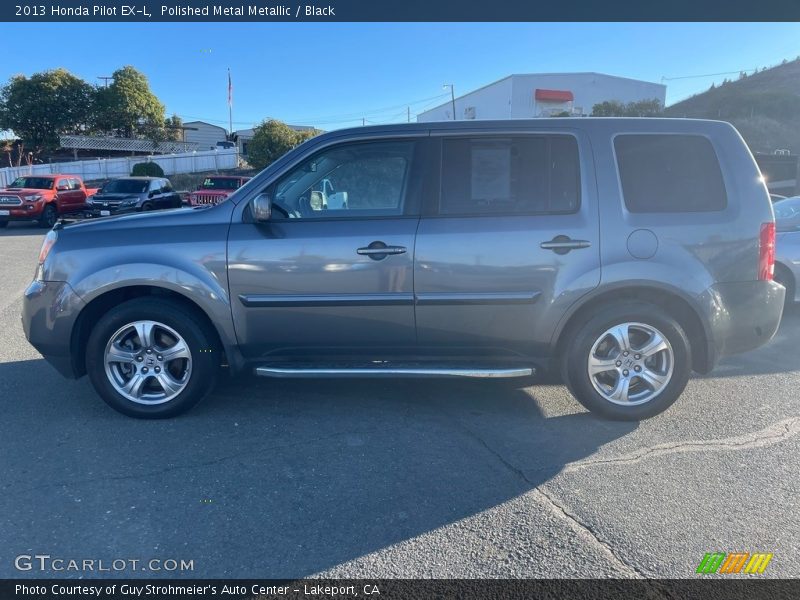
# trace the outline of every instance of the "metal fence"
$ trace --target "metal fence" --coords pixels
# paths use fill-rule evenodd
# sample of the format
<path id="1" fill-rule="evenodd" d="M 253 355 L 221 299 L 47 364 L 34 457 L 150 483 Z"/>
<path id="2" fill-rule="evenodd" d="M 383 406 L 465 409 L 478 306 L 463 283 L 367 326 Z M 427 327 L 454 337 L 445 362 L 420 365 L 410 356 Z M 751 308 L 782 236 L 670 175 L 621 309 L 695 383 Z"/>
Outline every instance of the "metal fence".
<path id="1" fill-rule="evenodd" d="M 147 156 L 137 156 L 106 159 L 102 158 L 79 161 L 0 168 L 0 186 L 6 187 L 18 177 L 28 175 L 66 174 L 79 176 L 86 180 L 98 180 L 130 175 L 133 165 L 143 162 L 153 162 L 159 164 L 166 175 L 232 169 L 238 167 L 238 149 L 226 149 Z"/>

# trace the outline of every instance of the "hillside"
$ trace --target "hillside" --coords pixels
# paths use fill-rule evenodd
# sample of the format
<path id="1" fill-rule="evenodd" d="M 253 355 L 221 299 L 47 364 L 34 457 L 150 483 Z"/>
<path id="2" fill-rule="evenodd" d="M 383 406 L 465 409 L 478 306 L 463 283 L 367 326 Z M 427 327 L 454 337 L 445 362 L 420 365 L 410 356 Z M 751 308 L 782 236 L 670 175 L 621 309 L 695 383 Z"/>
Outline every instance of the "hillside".
<path id="1" fill-rule="evenodd" d="M 665 109 L 665 116 L 718 119 L 729 121 L 737 127 L 754 152 L 770 153 L 776 149 L 788 149 L 795 153 L 800 153 L 800 60 L 794 60 L 775 67 L 742 77 L 734 81 L 729 81 L 670 106 Z"/>

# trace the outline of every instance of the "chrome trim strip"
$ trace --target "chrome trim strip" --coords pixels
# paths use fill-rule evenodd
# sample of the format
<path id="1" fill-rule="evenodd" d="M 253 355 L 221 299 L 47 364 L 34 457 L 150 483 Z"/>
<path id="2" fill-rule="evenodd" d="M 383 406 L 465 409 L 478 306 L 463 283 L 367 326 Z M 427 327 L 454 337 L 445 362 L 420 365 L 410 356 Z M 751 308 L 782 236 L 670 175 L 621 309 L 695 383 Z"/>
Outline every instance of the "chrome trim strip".
<path id="1" fill-rule="evenodd" d="M 240 302 L 247 307 L 327 307 L 350 306 L 411 306 L 414 302 L 414 297 L 412 293 L 388 293 L 384 294 L 356 294 L 296 295 L 277 295 L 243 294 L 239 295 Z"/>
<path id="2" fill-rule="evenodd" d="M 478 369 L 472 368 L 407 368 L 397 367 L 355 368 L 351 369 L 341 368 L 294 368 L 262 366 L 255 369 L 255 375 L 278 378 L 393 378 L 406 377 L 457 377 L 480 378 L 507 378 L 531 376 L 536 371 L 532 368 Z"/>
<path id="3" fill-rule="evenodd" d="M 532 304 L 536 302 L 541 295 L 541 291 L 532 291 L 530 292 L 517 292 L 499 293 L 495 292 L 481 293 L 422 293 L 416 294 L 416 304 L 421 306 L 430 305 L 505 305 Z"/>

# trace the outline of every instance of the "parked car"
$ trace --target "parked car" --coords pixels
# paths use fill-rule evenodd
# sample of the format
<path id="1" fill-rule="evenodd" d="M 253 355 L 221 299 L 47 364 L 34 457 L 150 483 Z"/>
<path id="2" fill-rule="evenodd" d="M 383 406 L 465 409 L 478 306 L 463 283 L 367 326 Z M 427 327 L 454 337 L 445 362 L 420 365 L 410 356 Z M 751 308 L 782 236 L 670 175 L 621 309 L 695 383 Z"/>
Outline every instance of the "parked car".
<path id="1" fill-rule="evenodd" d="M 250 177 L 232 176 L 210 176 L 205 178 L 197 190 L 189 194 L 188 202 L 190 206 L 209 205 L 214 205 L 226 199 L 235 191 L 245 183 L 250 180 Z"/>
<path id="2" fill-rule="evenodd" d="M 168 179 L 151 177 L 124 177 L 109 181 L 88 203 L 88 208 L 91 216 L 107 216 L 120 214 L 182 207 L 182 200 L 180 195 L 174 191 Z"/>
<path id="3" fill-rule="evenodd" d="M 8 187 L 0 191 L 0 228 L 5 228 L 11 220 L 35 220 L 43 227 L 51 228 L 60 216 L 85 209 L 87 199 L 97 192 L 96 188 L 86 188 L 81 178 L 73 175 L 56 174 L 48 175 L 22 176 L 13 181 Z"/>
<path id="4" fill-rule="evenodd" d="M 26 338 L 65 376 L 88 374 L 100 396 L 115 409 L 137 418 L 169 417 L 187 410 L 212 390 L 220 365 L 269 377 L 524 377 L 549 368 L 559 369 L 570 391 L 587 408 L 609 418 L 637 420 L 661 413 L 680 396 L 692 371 L 708 373 L 722 356 L 753 349 L 769 341 L 780 325 L 785 289 L 773 280 L 775 225 L 771 204 L 756 163 L 737 131 L 727 123 L 696 119 L 555 119 L 407 124 L 337 131 L 315 137 L 278 159 L 227 201 L 207 208 L 62 224 L 46 235 L 36 275 L 24 296 L 23 319 Z M 345 202 L 332 209 L 310 199 L 326 179 Z"/>
<path id="5" fill-rule="evenodd" d="M 800 279 L 800 197 L 792 197 L 780 201 L 774 204 L 777 231 L 776 250 L 775 279 L 786 288 L 786 303 L 790 304 L 800 300 L 797 295 L 798 291 L 797 283 Z"/>

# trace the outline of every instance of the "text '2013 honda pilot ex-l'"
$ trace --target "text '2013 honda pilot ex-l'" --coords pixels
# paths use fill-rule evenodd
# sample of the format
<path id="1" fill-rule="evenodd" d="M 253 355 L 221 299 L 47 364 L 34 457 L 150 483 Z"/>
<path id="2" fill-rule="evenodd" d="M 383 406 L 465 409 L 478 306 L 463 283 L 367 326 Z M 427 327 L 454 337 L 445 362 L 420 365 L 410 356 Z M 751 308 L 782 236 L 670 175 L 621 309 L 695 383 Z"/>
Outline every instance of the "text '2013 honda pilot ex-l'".
<path id="1" fill-rule="evenodd" d="M 135 417 L 168 417 L 186 410 L 211 391 L 221 365 L 270 377 L 524 377 L 545 369 L 559 369 L 572 394 L 587 408 L 612 419 L 641 419 L 660 413 L 679 398 L 692 371 L 708 373 L 722 356 L 758 347 L 774 336 L 781 317 L 785 289 L 773 281 L 774 219 L 768 194 L 753 158 L 736 130 L 726 123 L 697 119 L 555 119 L 429 123 L 343 130 L 315 137 L 282 157 L 219 205 L 56 226 L 43 243 L 35 279 L 25 293 L 23 322 L 28 340 L 62 373 L 73 378 L 87 373 L 99 394 L 115 409 Z"/>

